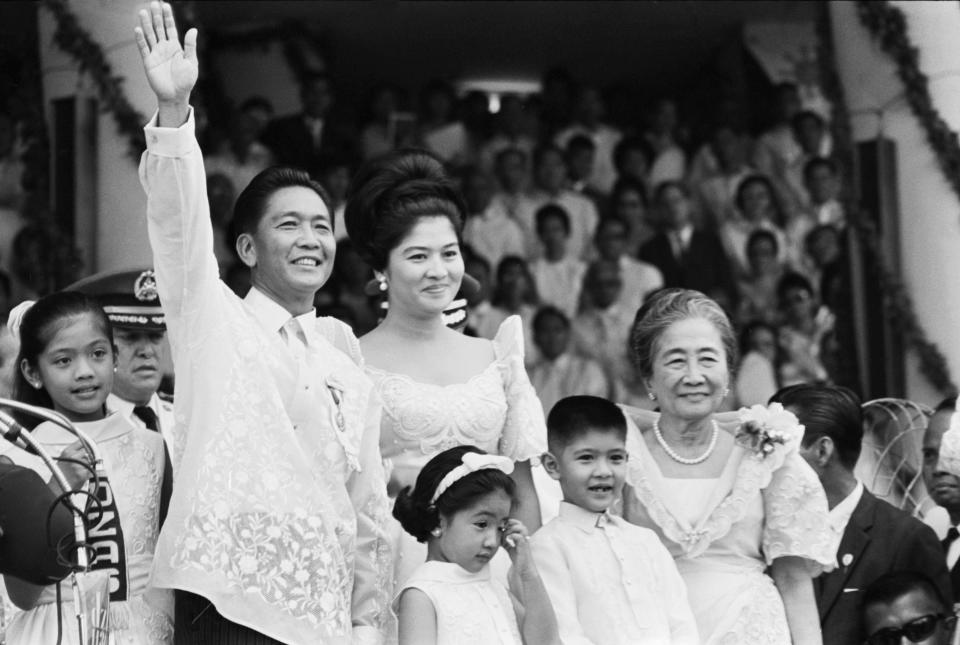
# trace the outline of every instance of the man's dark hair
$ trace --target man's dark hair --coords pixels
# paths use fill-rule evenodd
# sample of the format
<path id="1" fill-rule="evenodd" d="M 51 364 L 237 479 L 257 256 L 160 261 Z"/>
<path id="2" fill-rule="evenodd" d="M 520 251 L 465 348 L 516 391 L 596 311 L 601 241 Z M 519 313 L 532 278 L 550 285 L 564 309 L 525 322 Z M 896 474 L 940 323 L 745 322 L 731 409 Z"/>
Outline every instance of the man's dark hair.
<path id="1" fill-rule="evenodd" d="M 838 167 L 835 161 L 826 157 L 813 157 L 804 164 L 803 169 L 803 177 L 805 181 L 807 181 L 812 172 L 817 168 L 821 167 L 826 168 L 829 172 L 835 176 L 838 174 Z"/>
<path id="2" fill-rule="evenodd" d="M 578 395 L 564 398 L 554 405 L 547 417 L 548 437 L 548 449 L 558 458 L 564 448 L 580 436 L 591 430 L 608 431 L 615 433 L 618 438 L 625 441 L 627 429 L 625 416 L 618 406 L 606 399 L 594 396 Z"/>
<path id="3" fill-rule="evenodd" d="M 592 139 L 585 135 L 576 135 L 571 137 L 566 146 L 566 152 L 568 155 L 578 151 L 588 150 L 592 151 L 596 150 L 596 145 Z"/>
<path id="4" fill-rule="evenodd" d="M 558 204 L 548 203 L 537 210 L 535 214 L 536 229 L 537 235 L 541 234 L 549 218 L 554 218 L 558 220 L 562 223 L 568 237 L 571 233 L 571 226 L 570 217 L 566 210 Z"/>
<path id="5" fill-rule="evenodd" d="M 231 224 L 232 239 L 235 241 L 243 233 L 253 234 L 265 213 L 270 198 L 279 190 L 289 187 L 304 187 L 314 191 L 321 199 L 326 207 L 330 210 L 330 199 L 321 184 L 304 171 L 287 167 L 270 167 L 257 174 L 243 190 L 238 197 L 234 207 L 234 212 Z M 334 219 L 331 214 L 331 227 Z"/>
<path id="6" fill-rule="evenodd" d="M 551 317 L 561 321 L 566 329 L 570 329 L 571 323 L 568 317 L 558 308 L 550 305 L 546 305 L 537 310 L 532 322 L 532 329 L 536 332 L 545 321 Z"/>
<path id="7" fill-rule="evenodd" d="M 938 404 L 934 410 L 934 414 L 938 413 L 942 411 L 954 411 L 956 407 L 958 395 L 953 395 L 947 397 Z"/>
<path id="8" fill-rule="evenodd" d="M 802 444 L 806 448 L 815 441 L 825 436 L 830 438 L 836 447 L 839 461 L 847 470 L 853 471 L 860 454 L 863 436 L 863 419 L 860 398 L 852 391 L 846 387 L 800 384 L 781 389 L 770 400 L 771 404 L 777 402 L 793 410 L 805 428 Z"/>
<path id="9" fill-rule="evenodd" d="M 920 572 L 912 570 L 887 572 L 868 585 L 864 592 L 862 605 L 865 613 L 868 606 L 878 604 L 889 605 L 910 592 L 917 591 L 928 596 L 938 604 L 944 613 L 949 613 L 951 609 L 950 605 L 930 578 Z"/>

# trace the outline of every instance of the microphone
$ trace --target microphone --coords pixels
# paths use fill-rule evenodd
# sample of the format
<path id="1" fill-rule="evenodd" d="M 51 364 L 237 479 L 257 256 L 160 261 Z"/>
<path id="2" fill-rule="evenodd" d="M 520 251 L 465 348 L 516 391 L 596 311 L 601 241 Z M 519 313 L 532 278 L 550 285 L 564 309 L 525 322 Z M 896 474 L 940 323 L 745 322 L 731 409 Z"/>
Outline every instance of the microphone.
<path id="1" fill-rule="evenodd" d="M 3 427 L 2 434 L 3 438 L 11 442 L 16 444 L 17 440 L 21 438 L 21 435 L 26 429 L 20 424 L 10 415 L 0 409 L 0 423 Z"/>

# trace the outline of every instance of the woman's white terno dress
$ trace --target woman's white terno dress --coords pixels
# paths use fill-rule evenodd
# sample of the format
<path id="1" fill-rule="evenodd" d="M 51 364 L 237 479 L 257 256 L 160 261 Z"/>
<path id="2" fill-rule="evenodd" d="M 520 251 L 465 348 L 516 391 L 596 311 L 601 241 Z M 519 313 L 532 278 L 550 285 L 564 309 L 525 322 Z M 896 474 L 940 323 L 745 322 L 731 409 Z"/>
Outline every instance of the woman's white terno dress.
<path id="1" fill-rule="evenodd" d="M 787 429 L 788 439 L 765 456 L 736 444 L 719 479 L 685 479 L 664 477 L 640 433 L 649 431 L 657 414 L 624 406 L 628 421 L 629 485 L 624 498 L 624 515 L 631 522 L 654 530 L 671 553 L 687 586 L 689 600 L 704 645 L 790 645 L 791 641 L 784 606 L 773 580 L 763 572 L 777 558 L 791 555 L 805 559 L 813 576 L 834 567 L 839 538 L 829 526 L 826 496 L 815 473 L 797 452 L 804 430 L 797 424 Z M 738 412 L 715 415 L 722 429 L 735 434 L 740 424 Z"/>
<path id="2" fill-rule="evenodd" d="M 413 486 L 423 465 L 438 452 L 460 445 L 474 445 L 490 453 L 506 456 L 516 461 L 524 461 L 539 456 L 546 448 L 546 429 L 541 405 L 525 371 L 522 322 L 518 316 L 512 316 L 502 323 L 493 341 L 495 360 L 485 369 L 462 383 L 445 386 L 420 383 L 405 375 L 383 371 L 367 365 L 366 369 L 382 401 L 381 452 L 386 464 L 389 494 L 393 499 L 403 487 Z M 426 558 L 426 547 L 404 532 L 394 520 L 396 562 L 394 580 L 397 589 Z M 445 360 L 437 355 L 424 360 Z"/>

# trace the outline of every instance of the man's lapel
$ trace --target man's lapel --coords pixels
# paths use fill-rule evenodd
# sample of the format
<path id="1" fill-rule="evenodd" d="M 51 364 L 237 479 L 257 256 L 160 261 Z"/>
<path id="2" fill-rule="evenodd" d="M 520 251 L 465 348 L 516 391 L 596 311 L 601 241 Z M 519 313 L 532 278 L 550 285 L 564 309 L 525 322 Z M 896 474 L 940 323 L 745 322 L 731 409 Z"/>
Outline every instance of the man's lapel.
<path id="1" fill-rule="evenodd" d="M 822 575 L 819 585 L 820 593 L 819 605 L 821 621 L 826 617 L 843 592 L 854 570 L 859 566 L 864 551 L 871 540 L 870 533 L 873 525 L 876 499 L 865 489 L 862 496 L 850 518 L 839 546 L 837 554 L 837 567 L 832 573 Z"/>

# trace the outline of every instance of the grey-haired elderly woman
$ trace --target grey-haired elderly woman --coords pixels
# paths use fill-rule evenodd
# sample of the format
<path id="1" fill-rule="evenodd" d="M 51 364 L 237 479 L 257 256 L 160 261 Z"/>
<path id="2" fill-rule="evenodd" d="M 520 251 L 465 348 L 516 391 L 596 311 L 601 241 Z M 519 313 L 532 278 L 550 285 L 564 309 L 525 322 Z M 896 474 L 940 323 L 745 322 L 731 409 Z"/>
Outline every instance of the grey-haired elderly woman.
<path id="1" fill-rule="evenodd" d="M 650 298 L 638 312 L 631 334 L 631 350 L 657 412 L 623 407 L 628 419 L 629 483 L 624 495 L 624 516 L 631 522 L 654 530 L 672 554 L 688 588 L 689 600 L 705 645 L 734 643 L 738 645 L 821 644 L 821 635 L 811 578 L 834 567 L 838 539 L 827 523 L 828 504 L 818 478 L 798 453 L 803 431 L 796 418 L 777 404 L 718 414 L 727 392 L 736 358 L 736 339 L 729 320 L 718 304 L 696 290 L 667 289 Z"/>

